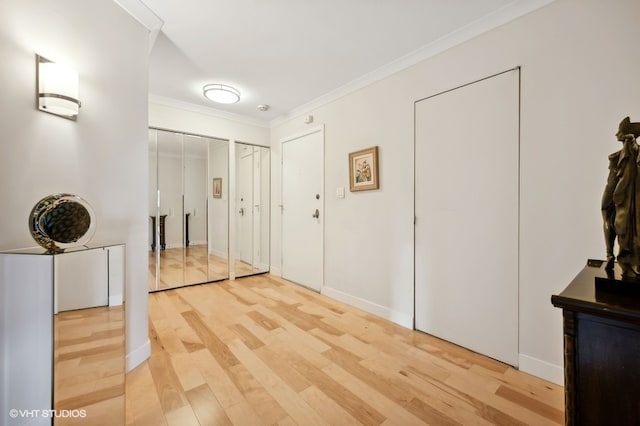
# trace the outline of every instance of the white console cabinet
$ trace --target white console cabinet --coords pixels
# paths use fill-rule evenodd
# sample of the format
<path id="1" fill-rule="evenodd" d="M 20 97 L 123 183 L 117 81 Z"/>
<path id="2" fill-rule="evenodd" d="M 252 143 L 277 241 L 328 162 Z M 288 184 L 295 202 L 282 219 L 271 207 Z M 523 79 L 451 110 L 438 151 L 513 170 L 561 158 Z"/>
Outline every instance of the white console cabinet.
<path id="1" fill-rule="evenodd" d="M 112 245 L 67 249 L 64 253 L 50 254 L 40 248 L 0 252 L 0 425 L 51 425 L 51 418 L 43 415 L 35 410 L 51 410 L 53 397 L 53 328 L 54 314 L 58 312 L 102 306 L 114 306 L 123 304 L 125 272 L 125 245 Z"/>

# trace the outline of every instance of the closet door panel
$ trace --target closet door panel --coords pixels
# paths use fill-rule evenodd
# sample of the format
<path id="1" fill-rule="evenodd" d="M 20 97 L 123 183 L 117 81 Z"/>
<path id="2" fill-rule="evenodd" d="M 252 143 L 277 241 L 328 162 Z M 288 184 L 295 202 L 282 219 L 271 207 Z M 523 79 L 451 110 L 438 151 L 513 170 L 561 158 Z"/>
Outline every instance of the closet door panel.
<path id="1" fill-rule="evenodd" d="M 164 289 L 184 286 L 184 256 L 183 249 L 184 243 L 183 184 L 183 136 L 172 132 L 158 131 L 157 147 L 158 153 L 158 188 L 160 203 L 158 228 L 159 226 L 159 255 L 160 261 L 158 289 Z"/>
<path id="2" fill-rule="evenodd" d="M 149 254 L 149 292 L 222 280 L 229 278 L 229 140 L 219 139 L 149 128 L 149 234 L 148 238 Z"/>
<path id="3" fill-rule="evenodd" d="M 207 230 L 207 194 L 208 172 L 208 139 L 200 137 L 184 135 L 184 170 L 183 174 L 184 184 L 184 209 L 183 213 L 184 221 L 183 255 L 184 261 L 184 285 L 208 282 Z"/>
<path id="4" fill-rule="evenodd" d="M 513 70 L 421 101 L 416 103 L 415 178 L 415 325 L 418 329 L 515 366 L 518 362 L 518 271 L 519 71 Z"/>

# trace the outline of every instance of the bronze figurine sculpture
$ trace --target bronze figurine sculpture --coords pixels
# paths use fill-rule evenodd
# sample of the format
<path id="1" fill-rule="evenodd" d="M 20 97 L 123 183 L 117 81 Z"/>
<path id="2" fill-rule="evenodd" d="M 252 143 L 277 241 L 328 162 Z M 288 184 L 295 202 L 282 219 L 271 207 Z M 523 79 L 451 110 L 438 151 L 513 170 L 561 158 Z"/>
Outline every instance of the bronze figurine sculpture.
<path id="1" fill-rule="evenodd" d="M 609 156 L 609 173 L 602 200 L 602 210 L 607 260 L 605 270 L 612 271 L 614 267 L 614 243 L 617 237 L 618 247 L 617 261 L 622 271 L 623 279 L 640 280 L 640 237 L 638 233 L 640 226 L 640 148 L 636 140 L 640 133 L 640 123 L 631 123 L 628 116 L 620 124 L 616 137 L 622 144 L 622 149 Z"/>

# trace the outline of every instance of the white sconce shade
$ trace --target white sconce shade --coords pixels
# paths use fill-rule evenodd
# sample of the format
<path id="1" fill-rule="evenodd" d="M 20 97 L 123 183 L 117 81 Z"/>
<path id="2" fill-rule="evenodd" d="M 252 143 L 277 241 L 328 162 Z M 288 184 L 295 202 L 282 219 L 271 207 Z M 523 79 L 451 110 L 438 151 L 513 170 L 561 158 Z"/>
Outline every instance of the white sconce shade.
<path id="1" fill-rule="evenodd" d="M 208 84 L 203 87 L 204 96 L 210 100 L 218 103 L 227 104 L 237 103 L 240 99 L 240 92 L 236 89 L 230 86 L 222 84 Z"/>
<path id="2" fill-rule="evenodd" d="M 37 60 L 37 81 L 38 87 L 37 106 L 39 110 L 76 121 L 81 103 L 79 100 L 79 76 L 77 71 L 62 65 L 58 64 L 36 54 Z"/>

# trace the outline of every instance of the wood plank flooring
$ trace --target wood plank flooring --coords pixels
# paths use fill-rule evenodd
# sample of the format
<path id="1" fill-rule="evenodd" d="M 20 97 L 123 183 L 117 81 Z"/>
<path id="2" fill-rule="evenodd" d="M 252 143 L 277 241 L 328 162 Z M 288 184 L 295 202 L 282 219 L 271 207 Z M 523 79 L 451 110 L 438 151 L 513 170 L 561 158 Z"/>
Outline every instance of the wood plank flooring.
<path id="1" fill-rule="evenodd" d="M 562 424 L 564 420 L 563 388 L 518 371 L 501 363 L 425 334 L 409 330 L 270 275 L 262 275 L 233 281 L 182 288 L 148 295 L 152 357 L 127 375 L 126 417 L 128 425 L 396 425 L 544 425 Z"/>

